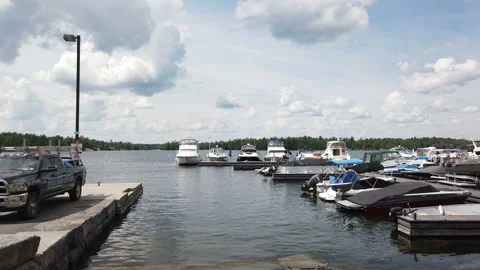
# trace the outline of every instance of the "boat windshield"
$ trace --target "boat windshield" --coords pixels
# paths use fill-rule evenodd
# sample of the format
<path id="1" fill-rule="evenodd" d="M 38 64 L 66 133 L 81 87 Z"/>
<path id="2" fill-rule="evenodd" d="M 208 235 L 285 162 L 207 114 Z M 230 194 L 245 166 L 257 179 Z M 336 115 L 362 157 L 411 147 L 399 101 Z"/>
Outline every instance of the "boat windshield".
<path id="1" fill-rule="evenodd" d="M 12 170 L 27 171 L 34 171 L 37 169 L 39 162 L 38 157 L 26 157 L 22 156 L 24 157 L 1 157 L 0 160 L 0 171 L 4 171 L 3 172 Z"/>
<path id="2" fill-rule="evenodd" d="M 224 153 L 224 149 L 222 148 L 212 148 L 210 152 L 216 154 L 222 154 Z"/>
<path id="3" fill-rule="evenodd" d="M 268 147 L 273 147 L 277 146 L 282 147 L 284 146 L 284 144 L 282 140 L 270 140 L 268 143 Z"/>
<path id="4" fill-rule="evenodd" d="M 198 143 L 198 141 L 194 139 L 182 139 L 179 144 L 182 145 L 194 145 Z"/>

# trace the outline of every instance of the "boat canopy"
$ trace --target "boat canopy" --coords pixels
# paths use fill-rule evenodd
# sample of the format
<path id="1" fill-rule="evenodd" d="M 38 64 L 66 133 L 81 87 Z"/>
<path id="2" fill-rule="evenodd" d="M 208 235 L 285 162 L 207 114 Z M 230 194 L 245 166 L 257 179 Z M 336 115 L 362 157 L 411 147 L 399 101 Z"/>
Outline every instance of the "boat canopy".
<path id="1" fill-rule="evenodd" d="M 389 160 L 397 158 L 402 158 L 401 154 L 397 151 L 391 150 L 386 150 L 384 151 L 376 151 L 368 152 L 364 153 L 363 162 L 382 162 L 386 160 Z"/>
<path id="2" fill-rule="evenodd" d="M 362 192 L 348 198 L 346 199 L 353 203 L 364 206 L 368 206 L 373 205 L 384 199 L 387 199 L 391 197 L 402 196 L 406 194 L 437 192 L 440 190 L 427 183 L 421 182 L 404 182 L 402 183 L 398 183 L 376 190 Z"/>
<path id="3" fill-rule="evenodd" d="M 352 159 L 348 160 L 330 160 L 326 161 L 325 165 L 352 165 L 361 164 L 364 162 L 360 159 Z"/>
<path id="4" fill-rule="evenodd" d="M 384 166 L 380 163 L 375 162 L 371 163 L 363 163 L 355 165 L 349 169 L 355 171 L 360 174 L 362 173 L 379 171 L 384 169 Z"/>

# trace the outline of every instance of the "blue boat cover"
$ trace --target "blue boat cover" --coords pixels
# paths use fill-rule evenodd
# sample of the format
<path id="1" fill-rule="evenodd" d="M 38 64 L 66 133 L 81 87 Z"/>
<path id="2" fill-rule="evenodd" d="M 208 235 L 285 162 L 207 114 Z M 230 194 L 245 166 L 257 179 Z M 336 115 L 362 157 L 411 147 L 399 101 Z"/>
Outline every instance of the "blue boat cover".
<path id="1" fill-rule="evenodd" d="M 419 156 L 414 159 L 416 160 L 428 160 L 428 156 Z"/>
<path id="2" fill-rule="evenodd" d="M 349 165 L 362 164 L 363 162 L 363 160 L 359 159 L 351 159 L 349 160 L 329 160 L 324 164 L 329 165 Z"/>

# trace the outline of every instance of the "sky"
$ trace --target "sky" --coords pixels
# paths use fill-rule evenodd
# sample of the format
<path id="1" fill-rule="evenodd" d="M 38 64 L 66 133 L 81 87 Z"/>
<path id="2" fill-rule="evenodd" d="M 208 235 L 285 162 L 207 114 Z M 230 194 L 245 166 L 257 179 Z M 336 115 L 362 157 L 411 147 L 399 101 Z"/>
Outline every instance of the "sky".
<path id="1" fill-rule="evenodd" d="M 476 134 L 480 123 L 480 37 L 477 33 L 480 26 L 480 1 L 472 0 L 216 0 L 81 0 L 0 0 L 0 132 L 22 132 L 51 135 L 74 136 L 75 122 L 76 43 L 63 41 L 63 33 L 81 35 L 80 84 L 80 134 L 90 138 L 141 143 L 160 143 L 190 137 L 202 141 L 252 137 L 294 136 L 353 137 L 357 138 L 430 136 L 479 139 Z"/>

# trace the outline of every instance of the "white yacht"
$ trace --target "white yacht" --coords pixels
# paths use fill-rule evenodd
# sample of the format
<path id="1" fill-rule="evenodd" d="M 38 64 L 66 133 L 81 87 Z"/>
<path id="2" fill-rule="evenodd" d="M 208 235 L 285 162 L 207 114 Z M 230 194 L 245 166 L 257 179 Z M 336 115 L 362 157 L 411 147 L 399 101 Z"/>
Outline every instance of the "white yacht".
<path id="1" fill-rule="evenodd" d="M 278 161 L 287 154 L 285 152 L 286 150 L 283 141 L 278 139 L 273 139 L 268 142 L 267 153 L 264 158 L 264 161 Z"/>
<path id="2" fill-rule="evenodd" d="M 261 161 L 260 157 L 256 149 L 256 146 L 249 143 L 248 143 L 245 145 L 241 146 L 241 150 L 237 158 L 237 161 Z"/>
<path id="3" fill-rule="evenodd" d="M 323 159 L 344 160 L 350 160 L 351 158 L 349 154 L 348 153 L 346 143 L 342 141 L 329 141 L 328 140 L 326 149 L 324 152 L 321 156 Z"/>
<path id="4" fill-rule="evenodd" d="M 228 157 L 223 148 L 222 148 L 217 145 L 216 146 L 216 147 L 210 149 L 210 151 L 207 155 L 207 160 L 209 161 L 222 162 L 226 162 L 228 161 Z"/>
<path id="5" fill-rule="evenodd" d="M 199 164 L 200 160 L 201 160 L 199 152 L 198 141 L 194 139 L 182 139 L 179 143 L 179 149 L 177 152 L 175 160 L 176 164 L 181 165 L 195 165 Z"/>

